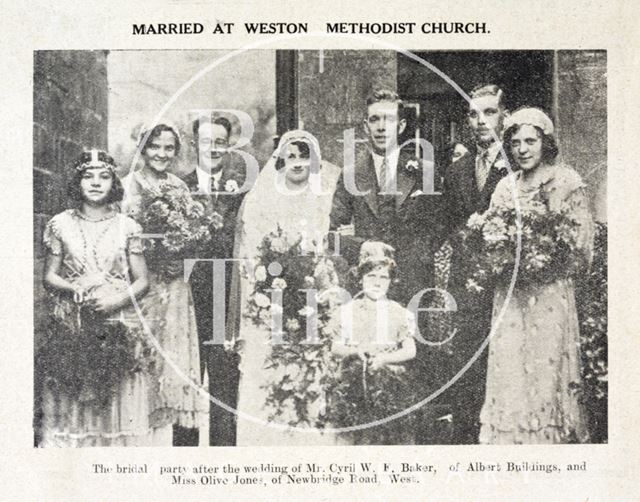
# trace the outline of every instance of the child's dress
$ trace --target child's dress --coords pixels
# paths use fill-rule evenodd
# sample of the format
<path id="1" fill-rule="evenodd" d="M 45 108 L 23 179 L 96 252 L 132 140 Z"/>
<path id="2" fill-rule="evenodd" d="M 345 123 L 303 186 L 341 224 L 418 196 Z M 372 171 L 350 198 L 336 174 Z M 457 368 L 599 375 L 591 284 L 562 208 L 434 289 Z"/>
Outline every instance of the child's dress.
<path id="1" fill-rule="evenodd" d="M 74 395 L 36 363 L 36 373 L 41 384 L 41 420 L 38 445 L 44 447 L 123 446 L 144 446 L 150 444 L 151 434 L 148 418 L 148 375 L 143 371 L 132 373 L 125 377 L 107 402 L 97 399 L 95 388 L 82 384 L 80 394 Z M 130 284 L 128 254 L 141 254 L 143 250 L 139 236 L 141 229 L 132 219 L 118 213 L 98 221 L 86 220 L 79 211 L 71 209 L 54 216 L 46 226 L 43 239 L 49 254 L 63 257 L 59 275 L 73 284 L 91 283 L 120 292 Z M 133 308 L 127 307 L 111 314 L 105 323 L 81 327 L 78 307 L 70 294 L 52 292 L 50 296 L 48 332 L 38 354 L 50 361 L 60 357 L 59 367 L 76 363 L 68 354 L 59 353 L 60 340 L 52 337 L 66 337 L 70 344 L 75 337 L 100 336 L 105 324 L 122 326 L 139 339 L 138 350 L 142 345 L 143 336 Z"/>
<path id="2" fill-rule="evenodd" d="M 388 364 L 376 370 L 364 365 L 358 356 L 348 356 L 340 361 L 335 385 L 330 392 L 330 415 L 333 428 L 358 426 L 362 427 L 341 434 L 341 441 L 347 444 L 413 444 L 414 432 L 409 418 L 410 414 L 387 421 L 388 417 L 403 411 L 415 403 L 406 368 L 403 363 Z M 375 301 L 365 297 L 347 303 L 336 309 L 327 327 L 328 333 L 334 344 L 342 344 L 362 350 L 373 356 L 382 352 L 393 352 L 414 336 L 416 329 L 415 316 L 400 304 L 385 298 Z M 374 426 L 365 425 L 376 421 L 383 422 Z"/>

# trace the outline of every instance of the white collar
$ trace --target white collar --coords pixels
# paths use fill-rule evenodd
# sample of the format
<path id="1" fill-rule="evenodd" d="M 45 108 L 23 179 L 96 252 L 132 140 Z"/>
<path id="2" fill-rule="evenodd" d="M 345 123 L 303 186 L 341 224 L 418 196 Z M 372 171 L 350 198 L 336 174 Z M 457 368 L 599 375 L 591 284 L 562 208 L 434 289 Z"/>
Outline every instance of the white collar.
<path id="1" fill-rule="evenodd" d="M 199 192 L 205 193 L 209 193 L 212 189 L 212 181 L 214 180 L 219 183 L 223 173 L 224 168 L 219 169 L 216 173 L 212 174 L 209 170 L 200 166 L 196 166 L 196 173 L 198 185 Z M 220 186 L 219 189 L 223 189 Z"/>
<path id="2" fill-rule="evenodd" d="M 488 165 L 493 165 L 500 151 L 502 144 L 499 142 L 494 141 L 486 149 L 477 144 L 477 150 L 476 159 L 479 160 L 486 152 L 488 163 Z"/>

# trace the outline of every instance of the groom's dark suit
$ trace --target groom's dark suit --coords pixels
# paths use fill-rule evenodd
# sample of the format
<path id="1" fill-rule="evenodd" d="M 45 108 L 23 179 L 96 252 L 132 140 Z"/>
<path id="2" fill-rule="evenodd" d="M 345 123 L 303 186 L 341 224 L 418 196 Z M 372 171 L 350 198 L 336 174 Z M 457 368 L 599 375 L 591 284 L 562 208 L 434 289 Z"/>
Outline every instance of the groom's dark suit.
<path id="1" fill-rule="evenodd" d="M 334 194 L 331 215 L 331 229 L 336 230 L 342 225 L 354 224 L 354 236 L 340 236 L 341 255 L 352 265 L 357 264 L 360 245 L 366 240 L 382 241 L 394 247 L 398 271 L 398 283 L 389 293 L 392 298 L 405 305 L 421 289 L 432 287 L 433 247 L 441 227 L 441 194 L 422 194 L 422 170 L 406 166 L 416 157 L 403 151 L 399 156 L 397 166 L 397 195 L 381 195 L 373 159 L 370 152 L 355 164 L 355 185 L 360 192 L 369 192 L 365 195 L 353 195 L 345 188 L 344 175 L 340 179 Z"/>
<path id="2" fill-rule="evenodd" d="M 204 342 L 213 339 L 213 297 L 212 262 L 198 262 L 193 269 L 190 280 L 194 302 L 200 344 L 201 368 L 202 375 L 206 366 L 209 379 L 209 391 L 212 396 L 235 409 L 237 398 L 237 391 L 239 375 L 237 357 L 225 351 L 222 345 L 205 345 Z M 212 208 L 223 217 L 223 228 L 213 234 L 213 241 L 210 250 L 198 258 L 231 258 L 233 253 L 234 237 L 237 216 L 244 194 L 238 193 L 211 193 Z M 214 403 L 210 403 L 210 435 L 209 442 L 211 446 L 235 446 L 235 416 Z M 226 154 L 222 159 L 222 173 L 217 190 L 227 192 L 233 182 L 239 187 L 243 185 L 246 171 L 242 159 L 231 154 Z M 198 191 L 198 181 L 196 169 L 184 178 L 191 191 Z M 225 303 L 227 309 L 231 284 L 231 266 L 226 266 L 226 294 Z"/>
<path id="3" fill-rule="evenodd" d="M 470 293 L 466 290 L 466 279 L 462 273 L 460 248 L 454 245 L 451 263 L 451 272 L 447 290 L 456 299 L 457 311 L 454 315 L 454 321 L 457 332 L 451 343 L 453 355 L 447 378 L 453 377 L 473 356 L 490 332 L 492 312 L 493 291 L 487 291 L 482 294 Z M 475 148 L 449 167 L 445 175 L 444 194 L 447 228 L 447 233 L 452 236 L 465 225 L 472 213 L 482 213 L 488 209 L 492 195 L 498 183 L 507 173 L 506 164 L 499 152 L 491 166 L 482 190 L 478 189 L 476 177 L 476 163 L 477 151 Z M 451 403 L 453 411 L 453 442 L 460 444 L 474 444 L 478 442 L 479 428 L 479 415 L 484 401 L 487 365 L 487 350 L 485 350 L 459 380 L 442 397 L 442 401 Z"/>
<path id="4" fill-rule="evenodd" d="M 355 183 L 359 191 L 368 191 L 367 195 L 353 195 L 346 190 L 343 176 L 340 180 L 334 195 L 331 216 L 331 228 L 335 230 L 342 225 L 354 224 L 354 236 L 340 236 L 341 255 L 352 265 L 357 265 L 360 245 L 366 240 L 384 241 L 394 247 L 397 266 L 397 282 L 389 289 L 389 297 L 406 306 L 415 294 L 424 289 L 433 288 L 433 255 L 442 227 L 442 194 L 422 194 L 422 170 L 407 168 L 408 163 L 415 160 L 415 156 L 402 152 L 399 157 L 397 165 L 397 190 L 400 195 L 381 195 L 373 159 L 370 153 L 355 165 Z M 427 346 L 417 342 L 417 357 L 411 366 L 416 390 L 421 399 L 425 398 L 434 390 L 431 385 L 434 380 L 430 375 L 433 367 L 433 358 Z M 423 418 L 420 410 L 417 429 L 412 431 L 420 442 L 429 428 L 429 420 Z M 426 317 L 423 313 L 418 316 L 418 325 L 424 338 L 429 339 Z M 419 306 L 426 307 L 430 304 L 428 293 Z M 439 191 L 437 175 L 435 191 Z"/>

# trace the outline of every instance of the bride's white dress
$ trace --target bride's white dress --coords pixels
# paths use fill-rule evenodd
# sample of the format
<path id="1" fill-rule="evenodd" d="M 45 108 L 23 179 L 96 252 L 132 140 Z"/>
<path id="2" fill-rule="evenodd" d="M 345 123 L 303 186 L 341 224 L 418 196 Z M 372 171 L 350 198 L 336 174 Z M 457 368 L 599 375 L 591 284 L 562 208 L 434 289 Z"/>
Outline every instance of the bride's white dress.
<path id="1" fill-rule="evenodd" d="M 266 235 L 280 227 L 292 243 L 301 237 L 310 241 L 320 238 L 328 233 L 332 196 L 340 170 L 334 165 L 323 163 L 320 177 L 323 196 L 312 192 L 310 184 L 296 194 L 281 194 L 276 189 L 276 179 L 279 175 L 272 161 L 263 169 L 253 189 L 245 198 L 240 214 L 236 236 L 235 257 L 254 260 L 258 254 L 258 247 Z M 265 368 L 265 362 L 271 350 L 271 334 L 269 330 L 256 324 L 241 314 L 246 311 L 246 301 L 251 289 L 250 280 L 241 274 L 234 274 L 236 293 L 231 300 L 232 317 L 240 315 L 234 322 L 239 325 L 238 336 L 241 341 L 240 376 L 238 400 L 237 445 L 244 446 L 334 444 L 335 439 L 329 434 L 293 430 L 286 427 L 286 423 L 270 422 L 270 411 L 264 406 L 268 393 L 265 387 L 273 378 L 275 369 Z"/>

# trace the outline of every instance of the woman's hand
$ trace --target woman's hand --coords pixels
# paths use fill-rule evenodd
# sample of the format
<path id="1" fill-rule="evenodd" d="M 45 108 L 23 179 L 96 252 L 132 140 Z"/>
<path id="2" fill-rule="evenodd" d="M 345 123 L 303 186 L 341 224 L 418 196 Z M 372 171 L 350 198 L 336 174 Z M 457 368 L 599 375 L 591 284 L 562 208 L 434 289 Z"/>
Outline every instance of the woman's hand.
<path id="1" fill-rule="evenodd" d="M 88 294 L 94 289 L 104 284 L 105 282 L 105 275 L 101 273 L 79 277 L 74 283 L 76 287 L 81 289 L 85 297 Z"/>
<path id="2" fill-rule="evenodd" d="M 98 291 L 84 303 L 95 311 L 105 314 L 108 314 L 119 309 L 122 305 L 122 300 L 119 294 L 105 294 Z"/>
<path id="3" fill-rule="evenodd" d="M 388 362 L 388 358 L 387 358 L 385 353 L 380 353 L 373 356 L 370 361 L 370 368 L 374 371 L 380 369 L 385 366 Z"/>

